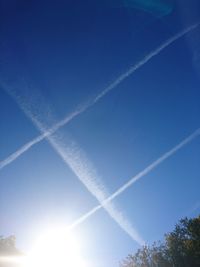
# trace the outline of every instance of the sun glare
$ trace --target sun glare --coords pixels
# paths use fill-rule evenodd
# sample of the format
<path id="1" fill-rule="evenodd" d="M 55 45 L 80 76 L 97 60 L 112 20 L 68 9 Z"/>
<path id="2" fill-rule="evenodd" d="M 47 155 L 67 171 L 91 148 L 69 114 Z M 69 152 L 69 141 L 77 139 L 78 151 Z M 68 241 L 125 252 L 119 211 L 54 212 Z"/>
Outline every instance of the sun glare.
<path id="1" fill-rule="evenodd" d="M 80 246 L 80 242 L 72 233 L 62 229 L 52 229 L 47 231 L 37 239 L 33 246 L 32 250 L 30 252 L 27 256 L 24 262 L 24 267 L 36 267 L 34 266 L 41 267 L 84 267 L 86 266 L 81 256 Z"/>

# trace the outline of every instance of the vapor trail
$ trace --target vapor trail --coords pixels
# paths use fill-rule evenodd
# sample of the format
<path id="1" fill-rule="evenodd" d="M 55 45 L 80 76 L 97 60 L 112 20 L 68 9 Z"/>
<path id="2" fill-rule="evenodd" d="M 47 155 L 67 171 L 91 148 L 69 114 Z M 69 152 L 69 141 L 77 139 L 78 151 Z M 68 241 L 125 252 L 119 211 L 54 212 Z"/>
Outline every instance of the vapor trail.
<path id="1" fill-rule="evenodd" d="M 148 166 L 143 170 L 136 175 L 134 176 L 127 182 L 116 191 L 107 198 L 99 205 L 98 205 L 82 216 L 77 220 L 69 226 L 69 229 L 73 228 L 72 229 L 86 220 L 100 209 L 106 207 L 104 206 L 109 204 L 108 203 L 112 201 L 121 194 L 127 189 L 131 186 L 137 181 L 147 175 L 162 163 L 169 158 L 179 151 L 182 148 L 191 142 L 200 135 L 200 128 L 199 128 L 196 130 L 190 135 L 177 145 L 170 150 L 168 151 Z"/>
<path id="2" fill-rule="evenodd" d="M 121 187 L 106 200 L 102 203 L 105 204 L 109 202 L 114 199 L 121 194 L 127 189 L 134 183 L 149 173 L 166 160 L 185 146 L 200 135 L 200 128 L 199 128 L 180 143 L 170 150 L 163 155 L 147 167 L 142 171 L 135 176 L 133 177 L 126 183 Z"/>
<path id="3" fill-rule="evenodd" d="M 52 146 L 59 155 L 63 160 L 70 168 L 78 178 L 84 185 L 88 190 L 98 201 L 101 204 L 93 210 L 89 212 L 91 216 L 95 212 L 101 207 L 103 207 L 114 221 L 135 241 L 140 245 L 144 244 L 144 241 L 137 231 L 130 223 L 121 212 L 117 210 L 117 209 L 113 203 L 109 203 L 110 201 L 104 203 L 105 199 L 107 199 L 108 195 L 107 191 L 91 163 L 87 158 L 83 151 L 73 143 L 73 145 L 68 147 L 63 144 L 65 143 L 60 143 L 55 137 L 49 136 L 48 140 Z M 82 218 L 81 221 L 82 221 L 87 218 Z"/>
<path id="4" fill-rule="evenodd" d="M 69 115 L 64 119 L 56 124 L 51 128 L 50 128 L 42 134 L 38 136 L 32 140 L 28 142 L 20 148 L 5 159 L 1 161 L 0 162 L 0 170 L 11 163 L 19 157 L 33 146 L 40 142 L 57 131 L 59 128 L 63 126 L 69 122 L 74 118 L 83 112 L 84 112 L 84 107 L 79 109 L 73 113 Z M 4 85 L 4 90 L 7 91 L 5 88 L 6 88 Z"/>
<path id="5" fill-rule="evenodd" d="M 45 116 L 47 109 L 49 117 L 53 118 L 53 117 L 46 102 L 42 101 L 42 95 L 38 100 L 38 95 L 35 100 L 36 95 L 32 96 L 32 101 L 29 100 L 29 95 L 27 98 L 25 93 L 26 89 L 18 89 L 18 90 L 8 87 L 4 90 L 6 90 L 16 102 L 20 108 L 24 113 L 33 123 L 39 131 L 43 133 L 51 145 L 64 162 L 71 170 L 76 176 L 79 180 L 86 188 L 97 200 L 101 204 L 109 195 L 106 188 L 103 183 L 96 170 L 91 162 L 87 157 L 84 151 L 76 144 L 74 140 L 68 138 L 67 137 L 65 141 L 60 135 L 54 133 L 54 134 L 47 135 L 46 127 L 46 123 L 44 123 L 44 118 L 46 121 L 46 116 Z M 114 203 L 108 203 L 104 205 L 104 208 L 112 219 L 135 241 L 140 245 L 144 244 L 144 241 L 137 231 L 119 210 L 115 207 Z M 38 114 L 37 107 L 36 109 L 34 104 L 37 100 L 42 108 L 41 114 Z M 22 91 L 23 94 L 19 94 L 18 91 Z"/>
<path id="6" fill-rule="evenodd" d="M 94 105 L 102 98 L 108 93 L 116 87 L 138 69 L 148 62 L 152 58 L 157 55 L 163 50 L 171 44 L 199 26 L 199 23 L 198 23 L 191 26 L 180 32 L 171 38 L 169 39 L 156 49 L 151 52 L 147 55 L 140 61 L 130 68 L 107 87 L 93 99 L 89 102 L 81 106 L 75 111 L 57 123 L 51 128 L 50 128 L 44 133 L 34 139 L 23 146 L 4 160 L 0 161 L 0 169 L 11 163 L 24 153 L 33 146 L 49 136 L 78 116 Z M 7 86 L 2 85 L 3 89 Z"/>
<path id="7" fill-rule="evenodd" d="M 169 39 L 156 49 L 151 52 L 147 55 L 140 61 L 133 66 L 127 71 L 121 75 L 112 83 L 98 95 L 94 101 L 95 104 L 98 101 L 105 95 L 110 91 L 120 84 L 123 81 L 136 71 L 138 69 L 148 62 L 151 59 L 157 55 L 163 50 L 171 44 L 191 31 L 195 29 L 199 26 L 199 23 L 198 23 L 191 26 L 180 32 L 174 36 Z"/>

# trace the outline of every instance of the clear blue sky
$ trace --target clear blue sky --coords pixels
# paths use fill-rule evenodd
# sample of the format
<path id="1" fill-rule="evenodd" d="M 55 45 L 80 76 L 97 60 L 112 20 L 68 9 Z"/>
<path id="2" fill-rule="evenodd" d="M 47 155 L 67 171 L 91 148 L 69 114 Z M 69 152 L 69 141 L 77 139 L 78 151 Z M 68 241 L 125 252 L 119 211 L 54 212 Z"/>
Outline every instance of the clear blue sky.
<path id="1" fill-rule="evenodd" d="M 3 89 L 2 83 L 15 89 L 18 95 L 30 100 L 33 105 L 34 113 L 45 126 L 50 126 L 76 109 L 78 105 L 85 103 L 99 93 L 122 73 L 141 59 L 152 50 L 180 31 L 200 20 L 198 0 L 181 1 L 165 0 L 143 1 L 136 0 L 82 1 L 32 1 L 0 0 L 0 130 L 0 159 L 3 160 L 40 133 L 30 120 L 20 109 L 14 100 Z M 58 131 L 63 142 L 73 139 L 87 155 L 110 193 L 112 193 L 132 177 L 182 140 L 200 126 L 200 28 L 197 28 L 168 47 L 129 77 L 92 107 Z M 98 204 L 97 200 L 90 194 L 72 171 L 66 166 L 47 141 L 43 141 L 33 147 L 11 164 L 0 170 L 0 235 L 16 234 L 18 247 L 25 250 L 30 246 L 36 232 L 50 222 L 59 222 L 69 224 Z M 199 190 L 200 186 L 200 136 L 145 177 L 136 183 L 115 200 L 116 204 L 138 231 L 147 243 L 162 239 L 164 233 L 169 232 L 181 217 L 198 215 L 200 208 Z M 113 267 L 128 254 L 135 251 L 138 246 L 108 215 L 103 209 L 76 228 L 86 241 L 85 252 L 92 262 L 94 267 Z M 49 109 L 55 118 L 48 117 Z"/>

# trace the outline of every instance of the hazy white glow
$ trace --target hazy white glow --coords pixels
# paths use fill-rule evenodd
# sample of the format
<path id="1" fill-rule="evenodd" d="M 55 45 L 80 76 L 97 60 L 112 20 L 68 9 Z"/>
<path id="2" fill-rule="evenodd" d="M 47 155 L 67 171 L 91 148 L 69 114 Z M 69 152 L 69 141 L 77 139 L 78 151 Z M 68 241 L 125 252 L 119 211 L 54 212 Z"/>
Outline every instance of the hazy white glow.
<path id="1" fill-rule="evenodd" d="M 37 238 L 33 244 L 32 249 L 25 255 L 16 256 L 14 255 L 0 256 L 0 263 L 12 264 L 13 263 L 20 267 L 81 267 L 89 267 L 88 263 L 83 259 L 83 255 L 81 253 L 81 245 L 80 241 L 75 234 L 68 230 L 64 227 L 54 227 L 46 231 Z"/>
<path id="2" fill-rule="evenodd" d="M 34 266 L 41 267 L 87 267 L 81 255 L 80 242 L 71 232 L 67 232 L 66 229 L 52 229 L 47 231 L 38 238 L 35 242 L 32 249 L 25 258 L 22 265 L 25 267 L 36 267 Z"/>
<path id="3" fill-rule="evenodd" d="M 2 261 L 3 265 L 5 263 L 16 263 L 22 265 L 23 265 L 23 264 L 25 261 L 25 257 L 23 256 L 10 256 L 6 255 L 8 256 L 0 256 L 0 264 Z M 1 263 L 0 265 L 1 267 Z"/>

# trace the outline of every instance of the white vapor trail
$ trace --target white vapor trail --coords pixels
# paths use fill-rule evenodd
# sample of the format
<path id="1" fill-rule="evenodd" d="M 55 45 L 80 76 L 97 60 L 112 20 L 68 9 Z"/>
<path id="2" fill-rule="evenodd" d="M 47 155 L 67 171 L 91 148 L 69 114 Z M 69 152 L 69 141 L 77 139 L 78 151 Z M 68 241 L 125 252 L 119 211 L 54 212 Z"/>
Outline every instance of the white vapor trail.
<path id="1" fill-rule="evenodd" d="M 97 199 L 100 204 L 99 206 L 104 208 L 108 213 L 112 219 L 117 222 L 120 227 L 134 240 L 140 245 L 144 244 L 144 241 L 136 230 L 124 216 L 120 211 L 118 211 L 113 203 L 109 203 L 110 201 L 104 203 L 105 199 L 108 199 L 108 195 L 107 191 L 105 187 L 100 180 L 94 168 L 85 156 L 83 151 L 74 144 L 70 147 L 63 146 L 65 145 L 59 142 L 56 138 L 48 137 L 48 140 L 55 150 L 60 156 L 63 160 L 70 168 L 93 196 Z"/>
<path id="2" fill-rule="evenodd" d="M 87 189 L 98 201 L 101 205 L 103 202 L 109 195 L 105 187 L 95 169 L 92 164 L 88 159 L 84 152 L 73 140 L 67 139 L 67 142 L 63 142 L 59 135 L 52 134 L 54 135 L 46 135 L 47 139 L 57 153 Z M 117 209 L 113 203 L 106 203 L 103 207 L 114 221 L 135 241 L 140 245 L 144 244 L 144 240 L 142 238 L 136 230 L 120 211 Z M 34 106 L 29 102 L 27 98 L 17 94 L 17 89 L 13 90 L 9 88 L 5 89 L 12 97 L 16 102 L 20 108 L 25 114 L 33 123 L 38 129 L 42 133 L 46 134 L 45 127 L 47 126 L 42 122 L 42 118 L 39 119 L 37 118 L 42 116 L 40 114 L 36 115 L 34 111 Z M 46 106 L 43 106 L 44 112 Z M 50 111 L 48 111 L 50 116 Z M 42 113 L 45 114 L 45 112 Z"/>
<path id="3" fill-rule="evenodd" d="M 70 229 L 75 227 L 86 220 L 100 209 L 107 205 L 131 186 L 137 181 L 147 175 L 162 163 L 169 158 L 179 151 L 182 148 L 187 145 L 200 135 L 200 128 L 196 130 L 190 135 L 177 145 L 170 150 L 165 153 L 160 157 L 136 175 L 134 176 L 127 182 L 116 191 L 107 198 L 99 205 L 98 205 L 82 216 L 72 224 L 69 227 Z"/>
<path id="4" fill-rule="evenodd" d="M 27 143 L 15 152 L 5 159 L 1 161 L 0 162 L 0 169 L 4 168 L 7 165 L 11 163 L 24 153 L 33 146 L 46 138 L 51 135 L 59 129 L 81 114 L 94 105 L 102 98 L 108 93 L 116 87 L 138 69 L 141 67 L 167 47 L 174 42 L 199 26 L 199 22 L 185 29 L 169 39 L 156 49 L 151 52 L 147 55 L 140 61 L 130 68 L 107 87 L 93 99 L 91 101 L 80 107 L 75 111 L 57 123 L 51 128 L 50 128 L 39 136 Z M 5 89 L 6 87 L 7 86 L 1 83 L 2 88 Z"/>

